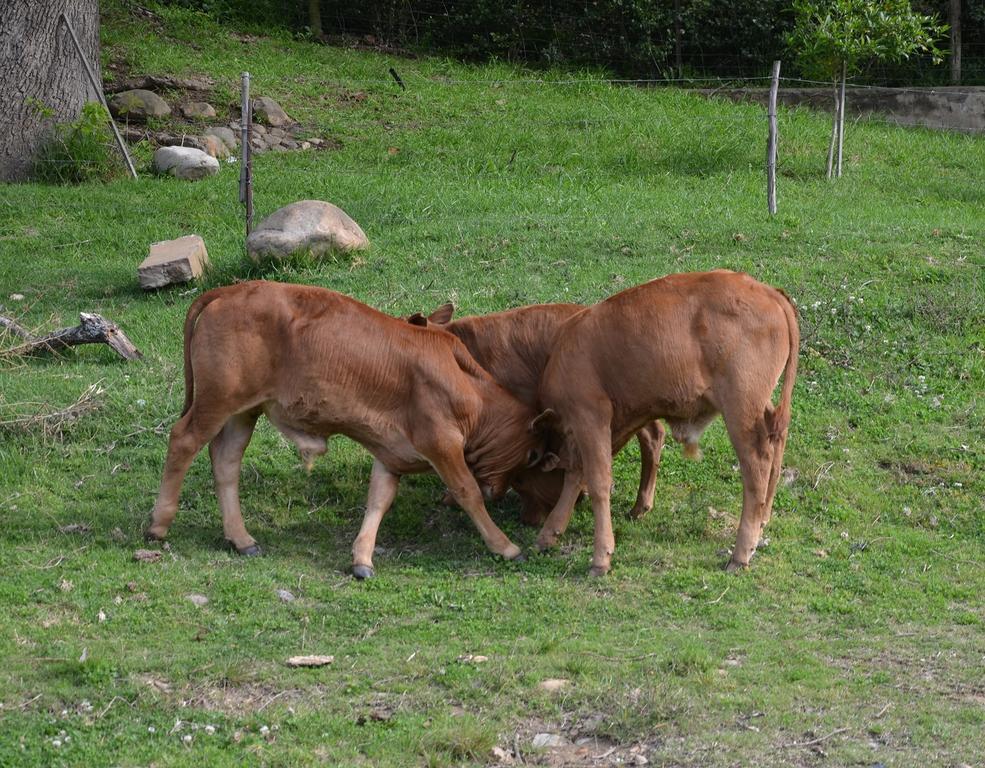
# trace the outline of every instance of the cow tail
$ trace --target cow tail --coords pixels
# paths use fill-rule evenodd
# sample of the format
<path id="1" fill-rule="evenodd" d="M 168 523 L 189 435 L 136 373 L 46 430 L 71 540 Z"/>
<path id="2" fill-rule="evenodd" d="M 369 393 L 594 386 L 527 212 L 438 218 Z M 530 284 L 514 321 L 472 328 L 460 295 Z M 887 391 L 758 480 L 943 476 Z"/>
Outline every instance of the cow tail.
<path id="1" fill-rule="evenodd" d="M 185 319 L 183 337 L 184 349 L 183 353 L 185 396 L 184 404 L 181 412 L 181 416 L 185 415 L 191 407 L 194 397 L 194 380 L 191 359 L 191 341 L 197 319 L 206 306 L 216 299 L 219 294 L 215 291 L 210 291 L 197 298 L 189 308 Z"/>
<path id="2" fill-rule="evenodd" d="M 795 307 L 789 298 L 784 292 L 777 289 L 781 299 L 779 303 L 784 313 L 787 322 L 789 348 L 788 357 L 783 373 L 783 383 L 780 400 L 775 410 L 772 406 L 766 406 L 765 417 L 769 440 L 775 444 L 780 443 L 785 437 L 791 418 L 791 407 L 792 393 L 796 378 L 798 363 L 800 336 Z"/>

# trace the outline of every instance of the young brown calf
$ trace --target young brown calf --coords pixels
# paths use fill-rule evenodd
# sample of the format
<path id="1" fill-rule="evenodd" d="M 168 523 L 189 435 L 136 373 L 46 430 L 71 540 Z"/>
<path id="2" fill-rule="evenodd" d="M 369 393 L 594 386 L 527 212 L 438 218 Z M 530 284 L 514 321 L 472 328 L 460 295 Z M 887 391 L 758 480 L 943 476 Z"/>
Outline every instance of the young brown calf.
<path id="1" fill-rule="evenodd" d="M 549 410 L 542 419 L 554 422 L 563 439 L 559 465 L 567 470 L 562 494 L 540 532 L 536 545 L 542 549 L 553 545 L 566 527 L 578 496 L 585 485 L 591 498 L 595 522 L 595 546 L 591 572 L 595 576 L 608 572 L 614 548 L 610 509 L 612 447 L 655 418 L 665 418 L 675 438 L 695 452 L 699 436 L 716 414 L 721 413 L 739 461 L 743 483 L 743 508 L 737 539 L 728 570 L 747 566 L 770 515 L 785 446 L 798 357 L 799 333 L 794 306 L 782 292 L 753 280 L 748 275 L 721 270 L 710 272 L 672 275 L 623 291 L 571 317 L 561 329 L 541 382 L 540 401 Z M 784 380 L 779 406 L 772 406 L 772 393 L 782 372 Z"/>
<path id="2" fill-rule="evenodd" d="M 238 490 L 241 459 L 261 412 L 298 448 L 307 463 L 326 451 L 326 437 L 341 433 L 362 444 L 374 457 L 365 519 L 353 547 L 353 573 L 361 579 L 372 575 L 372 555 L 379 523 L 395 497 L 400 475 L 435 470 L 471 518 L 490 550 L 511 560 L 520 556 L 520 549 L 506 537 L 487 515 L 482 496 L 502 496 L 516 470 L 536 463 L 542 455 L 542 440 L 529 428 L 536 412 L 510 395 L 479 366 L 455 337 L 441 330 L 411 326 L 343 295 L 317 287 L 256 281 L 211 290 L 196 300 L 187 313 L 184 330 L 185 403 L 182 415 L 172 429 L 160 491 L 147 533 L 149 538 L 162 539 L 174 520 L 181 483 L 195 455 L 208 441 L 226 538 L 243 554 L 259 554 L 259 548 L 242 521 Z"/>
<path id="3" fill-rule="evenodd" d="M 408 318 L 411 323 L 437 325 L 453 334 L 463 342 L 473 357 L 499 383 L 522 402 L 535 409 L 538 405 L 540 381 L 562 324 L 585 307 L 574 304 L 552 304 L 532 305 L 480 316 L 470 316 L 452 320 L 454 308 L 450 303 L 441 306 L 425 318 L 419 313 Z M 548 472 L 531 469 L 518 472 L 511 481 L 521 500 L 523 522 L 530 525 L 541 525 L 559 498 L 565 475 L 561 469 Z M 657 470 L 665 437 L 664 429 L 657 420 L 643 426 L 636 434 L 641 451 L 641 477 L 636 503 L 630 513 L 633 518 L 639 518 L 652 508 Z M 624 440 L 612 449 L 616 453 L 626 444 Z"/>

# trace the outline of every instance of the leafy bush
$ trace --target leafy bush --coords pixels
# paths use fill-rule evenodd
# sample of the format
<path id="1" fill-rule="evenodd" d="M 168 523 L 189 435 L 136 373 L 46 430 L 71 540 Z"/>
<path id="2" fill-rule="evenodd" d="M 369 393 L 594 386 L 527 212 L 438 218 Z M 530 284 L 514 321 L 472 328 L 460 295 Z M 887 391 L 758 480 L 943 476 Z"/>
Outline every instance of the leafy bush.
<path id="1" fill-rule="evenodd" d="M 121 174 L 123 165 L 115 147 L 109 124 L 109 114 L 99 102 L 90 102 L 85 105 L 79 118 L 73 122 L 55 125 L 50 136 L 39 152 L 35 168 L 35 174 L 39 180 L 50 183 L 82 183 L 95 180 L 107 181 Z"/>

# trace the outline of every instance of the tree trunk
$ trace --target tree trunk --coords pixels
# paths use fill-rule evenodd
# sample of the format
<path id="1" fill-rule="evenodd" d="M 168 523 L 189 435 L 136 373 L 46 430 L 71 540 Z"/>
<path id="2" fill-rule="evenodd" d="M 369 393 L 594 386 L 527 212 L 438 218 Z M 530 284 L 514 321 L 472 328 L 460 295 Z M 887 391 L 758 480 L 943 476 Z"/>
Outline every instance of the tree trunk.
<path id="1" fill-rule="evenodd" d="M 951 68 L 951 85 L 960 85 L 961 79 L 961 0 L 950 0 L 949 5 L 949 21 L 951 33 L 951 40 L 950 38 L 951 50 L 950 60 Z"/>
<path id="2" fill-rule="evenodd" d="M 320 40 L 323 36 L 323 32 L 321 20 L 321 13 L 320 0 L 308 0 L 309 28 L 313 37 Z"/>
<path id="3" fill-rule="evenodd" d="M 72 24 L 92 69 L 99 77 L 99 23 L 98 0 L 6 0 L 0 19 L 0 114 L 0 181 L 18 181 L 30 177 L 35 156 L 54 124 L 77 119 L 85 102 L 98 98 L 87 78 L 82 62 L 61 19 L 63 11 Z"/>

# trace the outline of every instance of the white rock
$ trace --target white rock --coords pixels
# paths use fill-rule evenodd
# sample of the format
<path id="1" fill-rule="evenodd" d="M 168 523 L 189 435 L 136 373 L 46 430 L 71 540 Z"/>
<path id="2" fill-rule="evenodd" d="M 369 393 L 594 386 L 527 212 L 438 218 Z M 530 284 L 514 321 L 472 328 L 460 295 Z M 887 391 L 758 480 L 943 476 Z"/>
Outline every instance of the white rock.
<path id="1" fill-rule="evenodd" d="M 279 599 L 285 602 L 292 602 L 296 599 L 293 593 L 288 590 L 284 589 L 277 589 L 276 593 Z"/>
<path id="2" fill-rule="evenodd" d="M 538 685 L 539 689 L 549 692 L 556 692 L 561 690 L 570 685 L 570 680 L 564 679 L 547 679 L 542 681 Z"/>
<path id="3" fill-rule="evenodd" d="M 256 261 L 266 258 L 284 258 L 297 253 L 308 253 L 316 257 L 334 251 L 345 252 L 369 247 L 369 241 L 359 225 L 337 206 L 322 201 L 304 200 L 283 207 L 264 219 L 248 237 L 246 243 L 248 254 Z"/>
<path id="4" fill-rule="evenodd" d="M 560 747 L 564 746 L 568 743 L 566 739 L 558 734 L 538 733 L 533 737 L 532 744 L 533 748 L 539 748 Z"/>
<path id="5" fill-rule="evenodd" d="M 157 172 L 164 174 L 169 173 L 180 179 L 191 180 L 198 180 L 216 174 L 220 167 L 218 161 L 202 150 L 189 147 L 168 146 L 159 148 L 154 155 L 154 167 Z"/>
<path id="6" fill-rule="evenodd" d="M 199 607 L 203 607 L 209 603 L 209 600 L 206 596 L 198 594 L 190 594 L 185 597 L 195 605 Z"/>
<path id="7" fill-rule="evenodd" d="M 13 301 L 23 301 L 25 297 L 23 294 L 17 293 L 13 293 L 8 297 Z"/>

